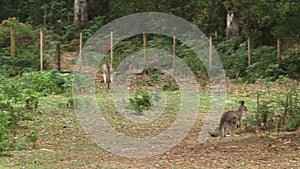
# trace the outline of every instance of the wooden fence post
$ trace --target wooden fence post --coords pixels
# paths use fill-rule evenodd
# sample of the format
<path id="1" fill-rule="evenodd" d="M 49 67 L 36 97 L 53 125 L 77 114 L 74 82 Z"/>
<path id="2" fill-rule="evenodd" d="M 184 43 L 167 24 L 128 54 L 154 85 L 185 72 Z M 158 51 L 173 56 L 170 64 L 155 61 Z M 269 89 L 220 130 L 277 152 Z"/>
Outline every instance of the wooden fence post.
<path id="1" fill-rule="evenodd" d="M 113 67 L 113 32 L 111 32 L 110 35 L 110 51 L 111 49 L 110 56 L 110 62 Z"/>
<path id="2" fill-rule="evenodd" d="M 60 44 L 58 44 L 60 43 L 56 44 L 56 48 L 57 58 L 57 68 L 60 73 L 61 71 L 61 61 L 60 48 Z"/>
<path id="3" fill-rule="evenodd" d="M 43 68 L 43 33 L 44 32 L 40 31 L 40 69 L 42 72 Z"/>
<path id="4" fill-rule="evenodd" d="M 79 71 L 81 71 L 81 68 L 82 64 L 81 66 L 82 62 L 82 32 L 80 32 L 79 46 Z"/>
<path id="5" fill-rule="evenodd" d="M 16 45 L 15 38 L 16 40 L 15 35 L 15 29 L 14 25 L 10 25 L 10 31 L 11 45 L 11 56 L 13 57 L 17 56 L 16 55 L 15 49 Z"/>
<path id="6" fill-rule="evenodd" d="M 295 55 L 297 58 L 298 54 L 298 43 L 296 43 L 295 46 Z"/>
<path id="7" fill-rule="evenodd" d="M 147 38 L 146 33 L 143 33 L 143 37 L 144 51 L 144 68 L 145 70 L 145 66 L 147 65 Z"/>
<path id="8" fill-rule="evenodd" d="M 177 37 L 173 36 L 173 70 L 175 73 L 175 66 L 176 60 L 175 62 L 176 57 L 175 59 L 176 55 L 176 38 Z"/>
<path id="9" fill-rule="evenodd" d="M 211 69 L 212 65 L 212 38 L 210 35 L 209 46 L 209 66 Z"/>
<path id="10" fill-rule="evenodd" d="M 281 40 L 279 39 L 277 39 L 277 55 L 278 63 L 282 62 L 281 61 Z"/>
<path id="11" fill-rule="evenodd" d="M 251 50 L 250 37 L 248 40 L 248 66 L 252 65 L 251 64 Z"/>
<path id="12" fill-rule="evenodd" d="M 82 55 L 82 32 L 80 32 L 80 36 L 79 49 L 79 56 L 81 59 Z"/>

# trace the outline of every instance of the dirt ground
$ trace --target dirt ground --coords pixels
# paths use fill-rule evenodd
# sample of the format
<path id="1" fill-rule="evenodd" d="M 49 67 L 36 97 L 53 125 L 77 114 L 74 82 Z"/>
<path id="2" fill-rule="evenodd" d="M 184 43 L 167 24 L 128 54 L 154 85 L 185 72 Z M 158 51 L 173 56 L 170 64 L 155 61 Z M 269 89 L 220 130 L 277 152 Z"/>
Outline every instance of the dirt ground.
<path id="1" fill-rule="evenodd" d="M 218 139 L 212 138 L 202 145 L 198 143 L 186 144 L 185 146 L 181 145 L 177 146 L 169 152 L 159 157 L 159 159 L 167 159 L 174 162 L 177 160 L 180 165 L 189 167 L 186 168 L 299 168 L 300 164 L 300 132 L 295 132 L 293 133 L 288 133 L 272 134 L 272 137 L 265 134 L 242 134 L 233 138 L 226 138 L 220 141 Z M 187 142 L 195 139 L 197 133 L 194 133 L 187 138 Z"/>
<path id="2" fill-rule="evenodd" d="M 138 159 L 122 157 L 103 150 L 90 140 L 83 131 L 79 124 L 74 125 L 74 121 L 76 121 L 76 117 L 72 111 L 64 111 L 66 112 L 55 113 L 50 116 L 46 114 L 43 116 L 49 118 L 42 121 L 47 125 L 42 126 L 39 132 L 39 139 L 35 148 L 31 150 L 21 151 L 14 151 L 12 157 L 3 157 L 2 160 L 5 159 L 5 167 L 0 168 L 76 168 L 156 168 L 209 168 L 213 169 L 222 168 L 259 168 L 297 169 L 300 165 L 300 131 L 275 133 L 241 133 L 234 137 L 226 137 L 221 140 L 217 138 L 211 138 L 203 144 L 198 143 L 199 129 L 201 126 L 196 124 L 183 141 L 168 151 L 156 156 Z"/>

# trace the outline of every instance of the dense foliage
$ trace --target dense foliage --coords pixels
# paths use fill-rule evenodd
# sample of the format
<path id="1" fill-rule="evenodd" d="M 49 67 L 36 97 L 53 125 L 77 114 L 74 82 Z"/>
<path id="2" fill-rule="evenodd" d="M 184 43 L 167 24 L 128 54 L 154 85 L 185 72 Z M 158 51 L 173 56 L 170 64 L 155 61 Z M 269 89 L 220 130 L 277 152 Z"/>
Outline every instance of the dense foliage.
<path id="1" fill-rule="evenodd" d="M 246 37 L 251 37 L 257 44 L 264 45 L 270 45 L 274 43 L 277 38 L 290 39 L 299 41 L 299 34 L 300 16 L 299 12 L 300 7 L 300 3 L 294 0 L 282 1 L 279 0 L 271 1 L 222 0 L 200 1 L 189 0 L 185 1 L 180 1 L 170 0 L 166 1 L 152 0 L 132 1 L 118 0 L 114 1 L 102 0 L 80 0 L 79 3 L 87 6 L 88 22 L 97 20 L 96 18 L 102 18 L 103 22 L 106 23 L 123 16 L 139 12 L 143 12 L 152 11 L 169 13 L 183 18 L 195 24 L 208 35 L 216 33 L 224 37 L 227 11 L 233 12 L 238 20 L 241 26 L 240 34 Z M 4 20 L 10 17 L 18 17 L 21 22 L 31 23 L 33 26 L 42 25 L 49 28 L 59 34 L 63 34 L 68 28 L 68 26 L 73 24 L 74 11 L 74 0 L 63 1 L 51 0 L 37 1 L 39 0 L 28 0 L 24 1 L 18 0 L 15 1 L 5 0 L 0 1 L 0 20 Z M 87 29 L 84 23 L 79 26 L 72 27 L 78 30 Z"/>
<path id="2" fill-rule="evenodd" d="M 276 52 L 276 47 L 272 46 L 265 46 L 259 47 L 251 51 L 251 64 L 249 67 L 248 62 L 247 43 L 243 41 L 238 37 L 235 38 L 228 41 L 221 42 L 217 47 L 218 52 L 223 64 L 227 76 L 234 79 L 241 79 L 246 82 L 253 83 L 253 82 L 263 80 L 274 81 L 280 78 L 286 77 L 294 79 L 299 79 L 300 75 L 300 55 L 296 55 L 295 51 L 292 49 L 286 49 L 281 56 L 281 60 L 278 60 L 278 56 Z"/>
<path id="3" fill-rule="evenodd" d="M 37 72 L 33 71 L 16 76 L 12 78 L 5 78 L 4 76 L 0 76 L 0 118 L 0 152 L 4 150 L 17 149 L 25 149 L 33 146 L 37 138 L 35 132 L 25 131 L 29 128 L 24 121 L 29 121 L 34 124 L 34 119 L 37 114 L 36 110 L 39 105 L 38 97 L 39 97 L 51 94 L 60 94 L 65 92 L 70 89 L 71 83 L 71 76 L 67 74 L 62 74 L 54 70 L 51 71 Z M 26 130 L 24 131 L 17 131 L 21 128 Z"/>
<path id="4" fill-rule="evenodd" d="M 83 31 L 83 38 L 85 42 L 93 33 L 106 23 L 123 16 L 134 13 L 152 11 L 170 13 L 183 18 L 195 24 L 208 36 L 213 35 L 213 42 L 220 55 L 227 74 L 231 78 L 241 78 L 249 82 L 253 82 L 258 79 L 265 78 L 272 80 L 285 76 L 292 78 L 299 78 L 299 56 L 295 51 L 299 46 L 299 41 L 300 13 L 298 12 L 300 8 L 300 2 L 292 1 L 266 1 L 252 2 L 240 0 L 231 0 L 221 1 L 217 0 L 207 1 L 172 1 L 174 0 L 164 1 L 151 0 L 149 1 L 129 1 L 119 0 L 115 1 L 99 0 L 87 0 L 79 1 L 80 4 L 87 4 L 88 21 L 73 22 L 75 0 L 65 1 L 48 0 L 44 1 L 29 0 L 25 1 L 9 1 L 5 0 L 1 2 L 0 19 L 4 20 L 1 25 L 0 34 L 0 49 L 1 53 L 0 62 L 2 66 L 0 72 L 9 76 L 13 76 L 23 72 L 38 69 L 38 43 L 38 33 L 40 29 L 40 25 L 43 25 L 43 29 L 46 34 L 45 51 L 50 55 L 54 56 L 55 46 L 56 43 L 60 43 L 64 52 L 73 51 L 78 51 L 79 37 L 79 31 Z M 128 39 L 116 46 L 115 61 L 120 62 L 131 53 L 142 49 L 142 36 L 137 36 Z M 194 55 L 191 51 L 183 47 L 178 47 L 176 52 L 177 56 L 182 57 L 189 65 L 194 72 L 205 72 L 203 65 Z M 240 26 L 239 36 L 227 41 L 222 37 L 225 37 L 226 17 L 227 11 L 233 12 L 236 19 Z M 3 23 L 10 17 L 18 18 L 14 24 L 16 28 L 17 46 L 16 52 L 18 57 L 10 58 L 9 25 Z M 172 51 L 172 42 L 171 38 L 163 37 L 149 37 L 149 47 L 158 47 Z M 278 38 L 283 40 L 281 45 L 283 52 L 282 60 L 279 63 L 276 58 L 276 41 Z M 251 38 L 252 57 L 250 66 L 247 65 L 247 39 Z M 37 8 L 28 8 L 33 6 L 40 6 Z M 47 59 L 43 63 L 47 67 Z"/>
<path id="5" fill-rule="evenodd" d="M 262 130 L 274 131 L 278 132 L 283 130 L 288 131 L 294 131 L 298 129 L 300 125 L 300 103 L 299 94 L 300 90 L 297 86 L 297 83 L 295 81 L 285 80 L 285 83 L 280 83 L 282 89 L 277 91 L 277 95 L 276 95 L 269 99 L 265 100 L 263 95 L 261 93 L 257 93 L 257 107 L 255 113 L 250 116 L 248 116 L 246 120 L 249 124 L 245 127 L 251 130 L 255 130 L 258 128 Z M 273 90 L 270 85 L 268 91 Z"/>
<path id="6" fill-rule="evenodd" d="M 38 42 L 39 34 L 37 29 L 28 24 L 24 24 L 19 22 L 15 18 L 11 18 L 11 19 L 3 21 L 1 26 L 0 33 L 0 63 L 1 65 L 0 72 L 2 76 L 6 76 L 8 77 L 17 75 L 26 72 L 35 70 L 39 70 L 39 53 Z M 9 33 L 10 35 L 10 26 L 13 26 L 15 29 L 16 47 L 15 51 L 17 57 L 12 57 L 11 55 L 10 38 Z"/>

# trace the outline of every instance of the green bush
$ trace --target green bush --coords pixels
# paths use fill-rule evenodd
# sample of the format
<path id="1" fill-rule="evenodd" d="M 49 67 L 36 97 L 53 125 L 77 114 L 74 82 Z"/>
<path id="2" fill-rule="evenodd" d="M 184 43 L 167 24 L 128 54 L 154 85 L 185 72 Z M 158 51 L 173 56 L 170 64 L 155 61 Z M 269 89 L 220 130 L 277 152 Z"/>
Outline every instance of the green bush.
<path id="1" fill-rule="evenodd" d="M 27 24 L 19 23 L 17 20 L 11 19 L 4 21 L 9 25 L 14 25 L 15 29 L 16 45 L 16 56 L 11 58 L 10 48 L 11 50 L 10 41 L 9 30 L 9 26 L 5 26 L 1 27 L 0 32 L 0 65 L 1 65 L 0 69 L 0 73 L 6 77 L 10 77 L 18 75 L 28 71 L 37 70 L 39 69 L 39 63 L 40 65 L 39 56 L 39 32 L 40 30 L 33 27 Z M 44 67 L 46 67 L 48 63 L 44 62 Z"/>
<path id="2" fill-rule="evenodd" d="M 252 129 L 256 129 L 257 127 L 264 130 L 275 131 L 280 131 L 284 130 L 289 131 L 295 131 L 300 125 L 300 101 L 299 97 L 300 91 L 298 87 L 297 88 L 297 83 L 293 83 L 287 87 L 287 84 L 281 84 L 287 88 L 286 90 L 279 91 L 275 97 L 271 99 L 262 99 L 260 94 L 257 95 L 257 109 L 254 115 L 250 116 L 247 120 L 250 124 Z"/>
<path id="3" fill-rule="evenodd" d="M 292 87 L 287 89 L 286 98 L 286 99 L 283 106 L 284 106 L 284 113 L 286 120 L 286 124 L 285 129 L 288 131 L 293 131 L 297 129 L 300 125 L 300 96 L 299 98 L 300 89 L 295 86 Z"/>
<path id="4" fill-rule="evenodd" d="M 244 79 L 251 82 L 254 82 L 261 79 L 266 79 L 270 81 L 275 81 L 280 78 L 285 76 L 286 77 L 297 79 L 299 77 L 300 73 L 300 57 L 296 57 L 293 53 L 289 52 L 285 52 L 282 56 L 280 62 L 276 53 L 276 49 L 274 47 L 264 46 L 253 51 L 252 57 L 253 63 L 253 64 L 248 67 L 246 71 L 246 75 Z"/>
<path id="5" fill-rule="evenodd" d="M 16 137 L 14 133 L 10 131 L 22 123 L 22 119 L 26 118 L 30 118 L 34 119 L 35 111 L 38 106 L 38 98 L 43 95 L 53 94 L 57 94 L 62 93 L 68 91 L 71 87 L 71 76 L 68 74 L 62 74 L 55 70 L 50 71 L 28 72 L 11 78 L 7 78 L 3 76 L 0 76 L 0 120 L 0 152 L 6 150 L 11 150 L 26 149 L 34 145 L 34 143 L 37 139 L 36 135 L 31 133 L 29 134 L 23 134 Z"/>
<path id="6" fill-rule="evenodd" d="M 0 99 L 0 151 L 11 150 L 16 150 L 25 148 L 25 145 L 34 145 L 34 142 L 30 142 L 30 140 L 28 140 L 26 135 L 19 135 L 16 137 L 15 133 L 12 132 L 15 127 L 19 126 L 23 118 L 26 117 L 33 116 L 36 109 L 38 105 L 38 98 L 37 100 L 38 93 L 34 92 L 33 90 L 29 89 L 21 88 L 24 86 L 24 82 L 20 82 L 15 79 L 6 79 L 2 78 L 1 80 L 0 89 L 1 90 Z M 34 137 L 34 134 L 29 135 Z M 34 117 L 29 117 L 32 118 Z"/>
<path id="7" fill-rule="evenodd" d="M 264 46 L 253 51 L 252 56 L 251 54 L 251 59 L 253 63 L 248 67 L 247 67 L 245 79 L 246 79 L 251 82 L 255 82 L 258 79 L 271 78 L 275 78 L 279 76 L 279 75 L 283 73 L 279 66 L 277 59 L 275 47 Z M 270 79 L 273 80 L 275 79 Z"/>
<path id="8" fill-rule="evenodd" d="M 25 72 L 36 71 L 40 69 L 40 66 L 39 53 L 37 48 L 32 48 L 31 50 L 29 46 L 27 49 L 17 49 L 17 51 L 15 51 L 19 54 L 15 57 L 11 57 L 10 54 L 10 50 L 9 48 L 5 48 L 0 50 L 1 55 L 0 58 L 0 64 L 4 66 L 1 66 L 0 71 L 1 74 L 6 76 L 7 77 L 12 77 L 21 74 Z M 47 63 L 48 62 L 44 61 L 44 67 L 46 68 Z"/>
<path id="9" fill-rule="evenodd" d="M 133 107 L 138 113 L 142 113 L 144 110 L 148 110 L 151 107 L 150 96 L 148 92 L 137 90 L 139 91 L 137 91 L 133 94 L 134 95 L 130 97 L 130 102 Z"/>
<path id="10" fill-rule="evenodd" d="M 288 49 L 282 53 L 281 59 L 279 62 L 278 60 L 276 47 L 270 46 L 262 46 L 251 50 L 251 64 L 252 65 L 248 66 L 248 58 L 247 43 L 240 37 L 235 37 L 235 38 L 222 42 L 216 45 L 217 50 L 222 62 L 224 68 L 226 72 L 227 77 L 234 79 L 243 79 L 244 82 L 252 83 L 260 80 L 275 81 L 279 78 L 283 77 L 287 77 L 295 79 L 299 78 L 300 74 L 300 56 L 295 56 L 294 51 Z"/>
<path id="11" fill-rule="evenodd" d="M 131 106 L 137 113 L 137 114 L 142 115 L 143 111 L 150 109 L 151 105 L 151 101 L 156 101 L 157 103 L 160 99 L 160 96 L 154 93 L 152 94 L 147 93 L 149 92 L 139 90 L 132 94 L 129 100 L 130 100 Z"/>
<path id="12" fill-rule="evenodd" d="M 216 47 L 224 68 L 226 71 L 226 75 L 230 78 L 236 79 L 245 76 L 245 72 L 247 67 L 247 55 L 246 46 L 245 44 L 240 37 L 235 37 L 231 39 L 226 41 L 223 41 L 216 45 Z"/>
<path id="13" fill-rule="evenodd" d="M 156 69 L 150 69 L 149 71 L 149 75 L 151 82 L 157 84 L 161 82 L 159 80 L 161 76 L 162 75 L 160 70 Z"/>
<path id="14" fill-rule="evenodd" d="M 56 70 L 51 70 L 49 71 L 36 71 L 25 73 L 21 76 L 20 76 L 19 80 L 27 83 L 27 87 L 33 90 L 42 94 L 42 95 L 53 94 L 60 94 L 65 92 L 71 88 L 72 82 L 72 76 L 69 74 L 64 74 L 60 73 Z"/>
<path id="15" fill-rule="evenodd" d="M 172 91 L 179 90 L 179 87 L 175 80 L 172 78 L 171 78 L 163 85 L 162 90 L 165 91 Z"/>

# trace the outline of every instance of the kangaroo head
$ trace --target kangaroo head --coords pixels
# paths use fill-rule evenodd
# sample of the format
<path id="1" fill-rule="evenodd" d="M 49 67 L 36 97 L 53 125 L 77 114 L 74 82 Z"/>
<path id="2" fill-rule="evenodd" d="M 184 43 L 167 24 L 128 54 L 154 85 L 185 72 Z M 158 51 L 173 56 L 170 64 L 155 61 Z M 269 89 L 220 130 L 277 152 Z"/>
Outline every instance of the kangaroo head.
<path id="1" fill-rule="evenodd" d="M 246 102 L 243 101 L 238 102 L 240 103 L 240 105 L 239 110 L 242 111 L 247 111 L 247 109 L 245 105 L 243 104 Z"/>

